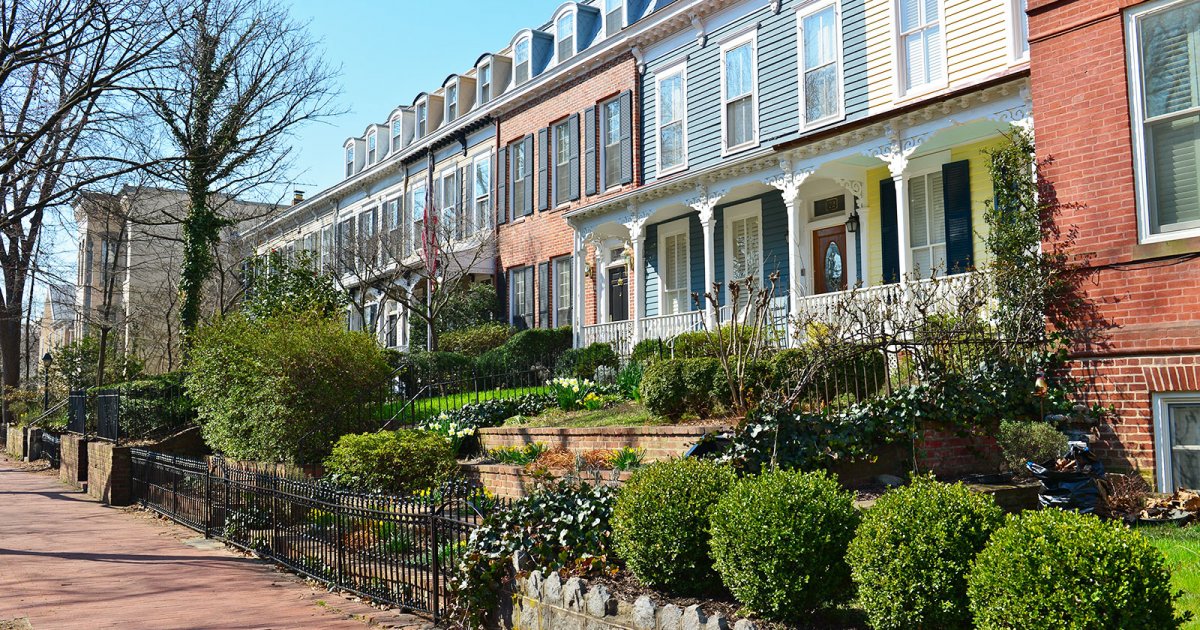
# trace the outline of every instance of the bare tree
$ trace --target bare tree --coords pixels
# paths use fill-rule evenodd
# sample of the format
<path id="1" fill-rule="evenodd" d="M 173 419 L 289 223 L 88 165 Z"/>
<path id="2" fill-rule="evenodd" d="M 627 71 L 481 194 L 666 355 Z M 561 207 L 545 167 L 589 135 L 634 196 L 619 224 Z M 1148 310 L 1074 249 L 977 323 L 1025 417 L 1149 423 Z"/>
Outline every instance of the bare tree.
<path id="1" fill-rule="evenodd" d="M 292 152 L 291 135 L 300 125 L 336 113 L 332 107 L 335 72 L 325 64 L 307 26 L 292 19 L 285 8 L 273 0 L 198 0 L 197 8 L 168 52 L 174 62 L 151 73 L 142 100 L 163 128 L 165 155 L 154 163 L 156 177 L 186 192 L 189 202 L 183 214 L 170 218 L 182 225 L 183 253 L 180 280 L 180 316 L 185 348 L 202 312 L 202 287 L 214 271 L 214 249 L 224 228 L 274 211 L 274 207 L 238 205 L 236 198 L 267 199 L 275 185 L 284 183 Z"/>

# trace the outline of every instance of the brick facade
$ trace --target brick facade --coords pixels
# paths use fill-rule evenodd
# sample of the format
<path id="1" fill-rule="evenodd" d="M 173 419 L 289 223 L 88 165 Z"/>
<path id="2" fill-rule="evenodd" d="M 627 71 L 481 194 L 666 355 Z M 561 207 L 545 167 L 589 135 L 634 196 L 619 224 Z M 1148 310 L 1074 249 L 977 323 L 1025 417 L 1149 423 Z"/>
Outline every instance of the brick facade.
<path id="1" fill-rule="evenodd" d="M 1123 10 L 1141 3 L 1109 0 L 1030 0 L 1031 82 L 1038 158 L 1054 158 L 1043 170 L 1061 202 L 1079 205 L 1065 208 L 1059 225 L 1078 228 L 1077 253 L 1088 255 L 1099 273 L 1086 290 L 1099 306 L 1100 315 L 1114 326 L 1105 346 L 1080 354 L 1076 372 L 1091 383 L 1092 402 L 1114 407 L 1116 414 L 1100 427 L 1101 448 L 1111 462 L 1151 470 L 1155 467 L 1152 438 L 1152 393 L 1200 390 L 1194 367 L 1200 363 L 1200 249 L 1200 237 L 1152 244 L 1139 244 Z"/>
<path id="2" fill-rule="evenodd" d="M 88 482 L 87 492 L 90 497 L 108 505 L 123 506 L 132 504 L 132 465 L 130 448 L 116 446 L 107 442 L 95 441 L 87 444 L 88 460 Z"/>
<path id="3" fill-rule="evenodd" d="M 77 487 L 82 487 L 88 479 L 88 444 L 80 435 L 62 434 L 60 445 L 60 458 L 59 477 L 62 482 Z"/>
<path id="4" fill-rule="evenodd" d="M 499 260 L 498 273 L 506 274 L 511 269 L 542 263 L 558 257 L 574 254 L 573 232 L 563 215 L 567 212 L 631 190 L 640 184 L 641 170 L 640 105 L 639 101 L 636 63 L 631 54 L 625 54 L 591 72 L 569 81 L 539 97 L 502 116 L 499 123 L 498 148 L 503 148 L 528 135 L 534 135 L 534 151 L 530 159 L 539 159 L 542 150 L 538 143 L 538 131 L 627 91 L 632 91 L 633 181 L 629 184 L 587 195 L 580 172 L 580 200 L 559 206 L 545 211 L 537 211 L 537 189 L 548 185 L 534 168 L 534 214 L 509 221 L 498 226 L 497 243 Z M 586 282 L 586 323 L 596 323 L 594 282 Z M 584 125 L 580 122 L 580 168 L 583 169 Z M 543 300 L 534 269 L 535 305 L 541 304 Z M 506 164 L 500 166 L 498 177 L 507 177 L 508 169 Z M 535 306 L 536 325 L 542 325 Z M 599 123 L 594 141 L 599 142 Z M 505 313 L 509 312 L 505 295 Z"/>

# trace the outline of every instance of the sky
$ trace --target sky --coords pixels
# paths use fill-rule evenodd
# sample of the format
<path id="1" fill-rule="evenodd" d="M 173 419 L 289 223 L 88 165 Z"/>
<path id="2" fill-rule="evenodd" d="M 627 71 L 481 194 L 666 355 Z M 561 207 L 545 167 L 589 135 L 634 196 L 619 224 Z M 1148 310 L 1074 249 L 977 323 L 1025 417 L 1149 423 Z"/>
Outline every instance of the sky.
<path id="1" fill-rule="evenodd" d="M 348 137 L 360 135 L 371 122 L 383 123 L 396 105 L 409 105 L 419 92 L 437 90 L 448 75 L 468 71 L 482 53 L 501 50 L 521 28 L 536 28 L 547 22 L 563 0 L 518 0 L 510 3 L 491 0 L 358 0 L 286 0 L 296 18 L 311 21 L 309 28 L 314 37 L 323 42 L 327 62 L 342 69 L 340 106 L 348 112 L 301 129 L 295 139 L 296 185 L 310 195 L 336 183 L 342 176 L 342 145 Z"/>

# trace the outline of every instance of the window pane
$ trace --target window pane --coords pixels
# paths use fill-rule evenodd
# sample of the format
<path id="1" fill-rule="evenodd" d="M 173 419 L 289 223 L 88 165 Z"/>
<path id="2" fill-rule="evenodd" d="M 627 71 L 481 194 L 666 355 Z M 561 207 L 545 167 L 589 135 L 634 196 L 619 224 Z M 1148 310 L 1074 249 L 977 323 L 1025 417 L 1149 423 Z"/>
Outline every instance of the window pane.
<path id="1" fill-rule="evenodd" d="M 726 99 L 730 100 L 752 92 L 752 52 L 750 43 L 746 43 L 725 52 L 725 78 L 726 84 L 725 89 Z"/>
<path id="2" fill-rule="evenodd" d="M 1177 119 L 1149 124 L 1148 142 L 1151 150 L 1149 170 L 1153 194 L 1154 210 L 1151 228 L 1156 233 L 1189 227 L 1200 220 L 1200 120 L 1200 114 Z"/>
<path id="3" fill-rule="evenodd" d="M 905 65 L 905 89 L 909 89 L 927 82 L 925 63 L 925 46 L 924 39 L 921 33 L 905 36 L 904 43 Z"/>
<path id="4" fill-rule="evenodd" d="M 833 62 L 836 58 L 835 23 L 835 11 L 834 6 L 828 8 L 804 18 L 803 26 L 804 40 L 804 60 L 806 69 L 812 69 Z"/>
<path id="5" fill-rule="evenodd" d="M 490 188 L 490 161 L 484 160 L 476 163 L 475 178 L 475 183 L 474 187 L 476 196 L 481 197 L 486 195 Z"/>
<path id="6" fill-rule="evenodd" d="M 682 75 L 674 75 L 660 81 L 660 124 L 666 125 L 682 118 L 683 110 L 683 82 Z"/>
<path id="7" fill-rule="evenodd" d="M 899 5 L 900 11 L 900 28 L 902 32 L 907 32 L 912 30 L 920 25 L 919 16 L 919 0 L 901 0 Z"/>
<path id="8" fill-rule="evenodd" d="M 750 95 L 731 102 L 727 106 L 727 115 L 728 131 L 727 146 L 732 147 L 741 145 L 750 142 L 753 138 L 753 99 Z"/>
<path id="9" fill-rule="evenodd" d="M 661 167 L 665 169 L 680 165 L 683 161 L 683 133 L 682 122 L 676 122 L 661 129 L 660 134 L 661 149 L 662 162 Z"/>
<path id="10" fill-rule="evenodd" d="M 927 66 L 925 80 L 924 82 L 936 82 L 942 80 L 942 60 L 940 27 L 935 26 L 925 29 L 925 45 L 924 56 Z"/>
<path id="11" fill-rule="evenodd" d="M 517 43 L 515 49 L 515 59 L 516 63 L 523 63 L 528 61 L 529 55 L 529 43 L 528 39 L 523 39 Z"/>
<path id="12" fill-rule="evenodd" d="M 620 109 L 618 101 L 610 101 L 604 105 L 605 111 L 605 145 L 615 145 L 620 143 Z"/>
<path id="13" fill-rule="evenodd" d="M 839 96 L 838 91 L 836 65 L 831 63 L 820 68 L 806 72 L 804 89 L 805 99 L 805 110 L 806 120 L 811 122 L 835 115 L 838 109 L 837 104 Z"/>
<path id="14" fill-rule="evenodd" d="M 1149 14 L 1140 20 L 1142 65 L 1145 75 L 1145 86 L 1147 115 L 1152 117 L 1183 110 L 1200 105 L 1197 71 L 1197 49 L 1200 44 L 1200 4 L 1192 2 L 1176 8 Z"/>

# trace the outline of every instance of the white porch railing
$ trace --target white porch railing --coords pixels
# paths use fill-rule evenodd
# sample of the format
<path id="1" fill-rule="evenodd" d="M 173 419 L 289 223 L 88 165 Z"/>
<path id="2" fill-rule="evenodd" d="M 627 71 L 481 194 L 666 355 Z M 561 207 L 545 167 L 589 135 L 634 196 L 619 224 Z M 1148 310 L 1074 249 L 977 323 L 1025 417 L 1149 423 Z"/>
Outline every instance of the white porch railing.
<path id="1" fill-rule="evenodd" d="M 625 321 L 613 322 L 589 326 L 585 326 L 583 330 L 583 343 L 585 347 L 594 343 L 608 343 L 618 355 L 627 356 L 632 352 L 633 321 Z"/>
<path id="2" fill-rule="evenodd" d="M 704 310 L 696 310 L 681 313 L 643 318 L 641 322 L 641 330 L 640 339 L 659 339 L 666 340 L 684 332 L 688 332 L 703 329 Z"/>

